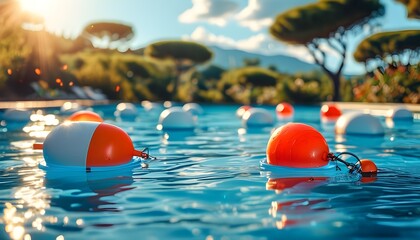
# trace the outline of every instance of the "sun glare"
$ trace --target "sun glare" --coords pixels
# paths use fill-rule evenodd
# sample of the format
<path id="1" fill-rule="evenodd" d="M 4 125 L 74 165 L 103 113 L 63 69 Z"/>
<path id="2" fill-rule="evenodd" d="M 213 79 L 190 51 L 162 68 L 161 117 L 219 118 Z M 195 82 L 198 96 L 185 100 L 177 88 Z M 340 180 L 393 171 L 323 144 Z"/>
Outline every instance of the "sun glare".
<path id="1" fill-rule="evenodd" d="M 34 13 L 41 16 L 42 17 L 44 17 L 49 14 L 50 8 L 50 6 L 53 0 L 19 0 L 22 10 Z"/>

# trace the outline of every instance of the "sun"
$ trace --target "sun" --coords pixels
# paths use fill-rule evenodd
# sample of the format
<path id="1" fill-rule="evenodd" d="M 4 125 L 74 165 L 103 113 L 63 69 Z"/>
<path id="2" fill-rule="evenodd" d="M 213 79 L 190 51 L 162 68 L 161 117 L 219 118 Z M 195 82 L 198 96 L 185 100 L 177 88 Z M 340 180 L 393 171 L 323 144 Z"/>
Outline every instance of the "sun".
<path id="1" fill-rule="evenodd" d="M 19 0 L 22 10 L 30 12 L 40 16 L 43 17 L 47 16 L 50 12 L 51 4 L 55 0 Z"/>

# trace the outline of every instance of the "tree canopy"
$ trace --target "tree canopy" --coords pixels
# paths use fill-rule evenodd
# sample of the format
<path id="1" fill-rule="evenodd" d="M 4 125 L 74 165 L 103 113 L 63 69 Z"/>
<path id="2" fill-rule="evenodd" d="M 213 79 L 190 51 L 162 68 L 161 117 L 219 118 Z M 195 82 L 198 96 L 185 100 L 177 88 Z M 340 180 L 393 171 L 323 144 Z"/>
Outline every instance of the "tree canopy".
<path id="1" fill-rule="evenodd" d="M 160 59 L 171 59 L 177 61 L 177 63 L 184 62 L 187 64 L 189 63 L 194 65 L 197 64 L 201 64 L 206 62 L 212 58 L 212 52 L 205 46 L 196 42 L 184 41 L 172 40 L 174 41 L 162 41 L 151 44 L 147 46 L 144 53 L 147 56 Z"/>
<path id="2" fill-rule="evenodd" d="M 364 26 L 372 26 L 372 20 L 384 14 L 384 8 L 378 0 L 366 0 L 362 1 L 352 0 L 322 0 L 317 2 L 292 9 L 278 15 L 269 30 L 272 35 L 277 39 L 287 43 L 305 45 L 314 59 L 315 63 L 319 65 L 330 78 L 334 86 L 333 100 L 337 101 L 340 100 L 340 80 L 347 53 L 348 34 L 354 34 L 362 32 Z M 324 44 L 334 51 L 340 56 L 336 63 L 336 67 L 327 66 L 327 62 L 328 52 L 320 46 Z"/>
<path id="3" fill-rule="evenodd" d="M 361 21 L 368 20 L 372 13 L 377 12 L 381 13 L 384 10 L 378 0 L 355 1 L 351 0 L 325 0 L 295 8 L 278 15 L 275 20 L 275 24 L 270 27 L 270 33 L 275 37 L 282 41 L 294 44 L 305 44 L 312 41 L 317 38 L 328 38 L 338 30 L 342 31 L 350 28 Z"/>
<path id="4" fill-rule="evenodd" d="M 399 55 L 401 60 L 406 54 L 409 64 L 410 60 L 419 62 L 420 52 L 420 30 L 402 30 L 404 31 L 384 32 L 378 33 L 371 36 L 363 40 L 357 47 L 354 53 L 354 57 L 356 61 L 361 62 L 368 62 L 369 60 L 380 59 L 384 59 L 387 57 L 395 55 Z"/>
<path id="5" fill-rule="evenodd" d="M 124 44 L 131 40 L 133 38 L 134 34 L 132 27 L 128 25 L 122 23 L 110 22 L 95 22 L 87 25 L 84 29 L 81 35 L 90 40 L 94 44 L 98 45 L 98 42 L 102 43 L 104 48 L 115 48 Z"/>

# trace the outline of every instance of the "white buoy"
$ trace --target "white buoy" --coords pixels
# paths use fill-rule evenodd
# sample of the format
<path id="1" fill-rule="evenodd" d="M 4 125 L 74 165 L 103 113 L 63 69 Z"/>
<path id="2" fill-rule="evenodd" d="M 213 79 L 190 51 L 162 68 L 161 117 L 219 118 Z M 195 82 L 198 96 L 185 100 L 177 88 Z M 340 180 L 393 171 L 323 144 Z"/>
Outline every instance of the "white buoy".
<path id="1" fill-rule="evenodd" d="M 340 116 L 337 121 L 335 125 L 335 130 L 336 134 L 340 134 L 345 135 L 343 134 L 354 135 L 384 135 L 384 128 L 380 120 L 376 117 L 369 114 L 357 112 L 349 112 Z"/>
<path id="2" fill-rule="evenodd" d="M 6 110 L 5 110 L 2 116 L 2 120 L 4 120 L 8 123 L 17 122 L 28 122 L 30 121 L 30 117 L 32 113 L 32 111 L 25 109 L 8 109 Z"/>
<path id="3" fill-rule="evenodd" d="M 386 115 L 385 122 L 388 128 L 392 128 L 407 129 L 411 127 L 413 123 L 413 113 L 409 110 L 403 107 L 397 107 L 399 108 L 392 109 L 388 111 Z"/>
<path id="4" fill-rule="evenodd" d="M 274 124 L 274 118 L 273 116 L 268 110 L 260 108 L 251 108 L 243 114 L 242 119 L 242 123 L 244 127 L 260 127 L 269 126 Z"/>
<path id="5" fill-rule="evenodd" d="M 183 105 L 182 109 L 187 112 L 191 112 L 194 115 L 200 115 L 204 113 L 204 111 L 200 105 L 196 103 L 187 103 Z"/>
<path id="6" fill-rule="evenodd" d="M 141 102 L 141 106 L 145 109 L 144 110 L 148 111 L 152 111 L 152 112 L 156 111 L 160 111 L 157 113 L 160 113 L 164 107 L 163 106 L 163 105 L 159 103 L 153 102 L 146 100 L 145 100 Z"/>
<path id="7" fill-rule="evenodd" d="M 158 130 L 171 129 L 171 130 L 176 129 L 192 129 L 195 127 L 196 123 L 195 119 L 192 113 L 184 111 L 181 107 L 173 107 L 163 110 L 159 117 L 157 128 Z"/>
<path id="8" fill-rule="evenodd" d="M 122 120 L 133 120 L 137 117 L 138 113 L 138 111 L 135 105 L 131 103 L 119 103 L 116 107 L 116 111 L 114 112 L 114 116 Z"/>
<path id="9" fill-rule="evenodd" d="M 388 118 L 394 120 L 413 120 L 413 113 L 409 110 L 407 108 L 401 107 L 397 107 L 399 108 L 392 109 L 387 112 L 387 114 L 386 118 Z"/>

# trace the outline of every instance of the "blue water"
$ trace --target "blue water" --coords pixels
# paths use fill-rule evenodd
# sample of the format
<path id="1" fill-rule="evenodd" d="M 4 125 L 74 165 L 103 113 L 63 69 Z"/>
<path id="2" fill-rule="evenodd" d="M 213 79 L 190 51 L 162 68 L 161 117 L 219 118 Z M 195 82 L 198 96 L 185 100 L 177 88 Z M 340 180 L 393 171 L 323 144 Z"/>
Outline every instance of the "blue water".
<path id="1" fill-rule="evenodd" d="M 110 172 L 96 172 L 80 174 L 69 172 L 54 173 L 41 168 L 39 164 L 43 161 L 42 152 L 32 150 L 32 142 L 40 142 L 54 126 L 41 121 L 29 123 L 25 129 L 2 126 L 0 134 L 0 205 L 3 213 L 0 222 L 0 239 L 229 239 L 420 239 L 420 120 L 387 129 L 385 136 L 368 136 L 338 137 L 331 128 L 320 124 L 319 106 L 296 106 L 294 122 L 306 123 L 318 129 L 326 138 L 331 152 L 349 151 L 360 157 L 373 160 L 380 170 L 376 177 L 352 182 L 342 182 L 332 181 L 327 178 L 284 178 L 270 179 L 270 173 L 260 170 L 260 161 L 265 158 L 265 149 L 272 129 L 284 123 L 278 122 L 272 127 L 249 130 L 243 134 L 241 122 L 235 115 L 238 105 L 202 105 L 205 114 L 198 116 L 199 126 L 193 131 L 162 132 L 155 129 L 160 110 L 147 111 L 138 105 L 139 115 L 135 121 L 118 121 L 113 117 L 114 105 L 92 107 L 109 122 L 123 128 L 131 137 L 136 149 L 149 148 L 150 152 L 158 160 L 148 161 L 148 167 L 138 165 Z M 65 117 L 58 115 L 58 109 L 45 109 L 40 115 L 52 114 L 61 122 Z M 274 114 L 274 106 L 264 106 L 270 111 Z"/>

